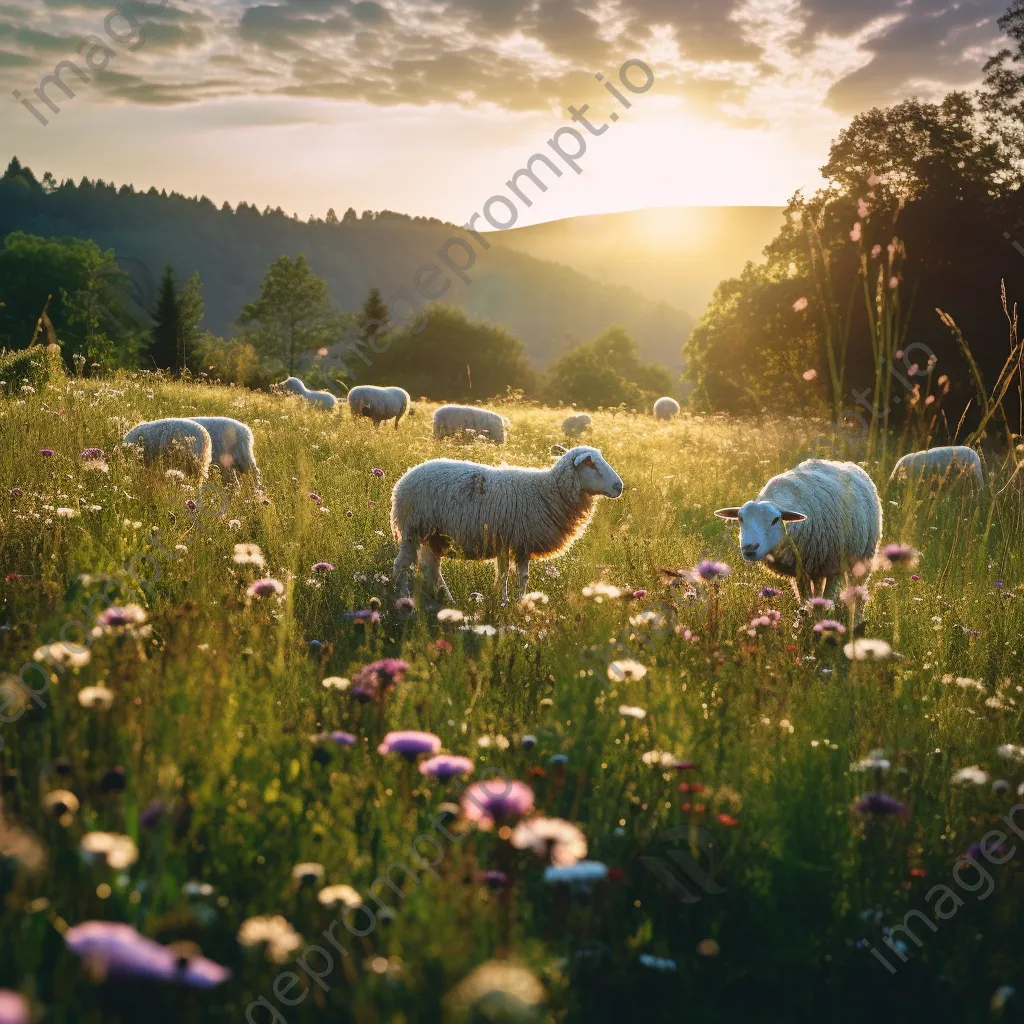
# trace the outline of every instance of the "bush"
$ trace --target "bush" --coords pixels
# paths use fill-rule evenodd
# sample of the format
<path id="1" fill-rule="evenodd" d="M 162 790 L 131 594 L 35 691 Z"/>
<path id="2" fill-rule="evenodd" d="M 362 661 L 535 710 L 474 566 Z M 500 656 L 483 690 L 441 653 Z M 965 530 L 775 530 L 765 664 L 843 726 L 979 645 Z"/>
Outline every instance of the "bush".
<path id="1" fill-rule="evenodd" d="M 246 341 L 220 338 L 207 332 L 198 338 L 195 346 L 197 370 L 204 372 L 213 380 L 228 384 L 236 384 L 251 388 L 265 388 L 284 376 L 283 367 L 276 363 L 272 364 L 262 362 L 253 345 Z"/>
<path id="2" fill-rule="evenodd" d="M 11 395 L 19 392 L 27 385 L 38 391 L 43 389 L 46 385 L 64 379 L 64 374 L 60 348 L 54 344 L 35 345 L 25 349 L 10 351 L 0 349 L 0 386 L 4 394 Z"/>

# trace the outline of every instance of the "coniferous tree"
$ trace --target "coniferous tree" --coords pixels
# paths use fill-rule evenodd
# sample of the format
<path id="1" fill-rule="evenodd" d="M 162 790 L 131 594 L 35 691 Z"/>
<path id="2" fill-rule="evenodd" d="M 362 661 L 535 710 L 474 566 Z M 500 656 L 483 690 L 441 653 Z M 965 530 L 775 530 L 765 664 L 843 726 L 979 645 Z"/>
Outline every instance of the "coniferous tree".
<path id="1" fill-rule="evenodd" d="M 388 326 L 390 320 L 387 306 L 383 300 L 380 291 L 377 287 L 372 287 L 361 309 L 361 335 L 363 340 L 367 342 Z"/>
<path id="2" fill-rule="evenodd" d="M 158 369 L 179 369 L 179 345 L 182 334 L 179 299 L 175 283 L 173 268 L 168 264 L 161 279 L 152 314 L 153 323 L 149 353 L 152 362 Z"/>

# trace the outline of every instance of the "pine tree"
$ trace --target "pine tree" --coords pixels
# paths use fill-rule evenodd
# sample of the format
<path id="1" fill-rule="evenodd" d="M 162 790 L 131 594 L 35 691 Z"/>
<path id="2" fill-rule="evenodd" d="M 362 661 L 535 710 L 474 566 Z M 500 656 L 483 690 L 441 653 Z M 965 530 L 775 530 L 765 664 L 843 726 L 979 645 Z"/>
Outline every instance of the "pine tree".
<path id="1" fill-rule="evenodd" d="M 181 311 L 172 267 L 168 265 L 165 269 L 152 313 L 153 324 L 149 352 L 153 364 L 160 369 L 176 369 L 180 367 L 179 352 L 180 340 L 182 336 Z"/>
<path id="2" fill-rule="evenodd" d="M 325 223 L 332 226 L 339 223 L 337 215 L 333 207 L 327 211 Z"/>
<path id="3" fill-rule="evenodd" d="M 381 325 L 389 325 L 389 311 L 381 296 L 381 291 L 376 287 L 372 287 L 361 309 L 361 334 L 364 341 L 369 341 L 376 336 L 377 332 L 381 330 Z"/>

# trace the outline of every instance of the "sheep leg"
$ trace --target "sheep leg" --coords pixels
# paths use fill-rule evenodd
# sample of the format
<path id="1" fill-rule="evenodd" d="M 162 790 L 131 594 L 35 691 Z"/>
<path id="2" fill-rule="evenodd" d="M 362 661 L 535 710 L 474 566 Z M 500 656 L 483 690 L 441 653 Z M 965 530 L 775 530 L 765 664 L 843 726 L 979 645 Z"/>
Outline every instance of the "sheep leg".
<path id="1" fill-rule="evenodd" d="M 834 600 L 837 592 L 839 580 L 838 574 L 824 577 L 821 593 L 823 597 Z"/>
<path id="2" fill-rule="evenodd" d="M 502 607 L 506 606 L 509 602 L 509 585 L 508 581 L 509 567 L 509 551 L 503 550 L 498 553 L 496 563 L 496 576 L 498 585 L 503 587 Z"/>
<path id="3" fill-rule="evenodd" d="M 523 597 L 528 591 L 530 558 L 528 554 L 522 555 L 517 554 L 515 558 L 515 562 L 518 574 L 520 597 Z"/>
<path id="4" fill-rule="evenodd" d="M 393 572 L 393 579 L 401 597 L 408 596 L 410 591 L 408 575 L 410 569 L 414 567 L 417 561 L 417 542 L 415 538 L 410 536 L 404 536 L 400 549 L 394 563 Z"/>
<path id="5" fill-rule="evenodd" d="M 454 604 L 454 599 L 441 573 L 441 552 L 428 545 L 420 547 L 420 555 L 425 583 L 433 595 L 438 596 L 447 604 Z"/>

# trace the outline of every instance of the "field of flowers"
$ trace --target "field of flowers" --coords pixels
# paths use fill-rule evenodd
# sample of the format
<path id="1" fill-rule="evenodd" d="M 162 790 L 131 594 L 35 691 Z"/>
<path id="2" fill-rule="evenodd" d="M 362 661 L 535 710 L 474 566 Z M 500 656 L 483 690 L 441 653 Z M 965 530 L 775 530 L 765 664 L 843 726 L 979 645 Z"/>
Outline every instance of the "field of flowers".
<path id="1" fill-rule="evenodd" d="M 995 462 L 986 492 L 910 493 L 884 484 L 892 461 L 868 467 L 883 493 L 886 544 L 903 545 L 870 576 L 864 642 L 856 642 L 845 605 L 800 608 L 788 587 L 738 558 L 735 530 L 711 512 L 753 497 L 767 477 L 791 466 L 821 423 L 597 415 L 587 442 L 599 447 L 626 484 L 622 499 L 600 503 L 588 532 L 561 560 L 533 564 L 529 599 L 500 607 L 491 564 L 445 563 L 456 608 L 395 601 L 389 579 L 396 548 L 388 527 L 390 488 L 406 468 L 439 455 L 545 466 L 566 412 L 510 403 L 499 407 L 514 423 L 508 446 L 432 441 L 427 405 L 395 430 L 327 415 L 298 399 L 125 375 L 100 381 L 68 380 L 0 402 L 0 653 L 5 676 L 0 687 L 0 1022 L 188 1022 L 669 1021 L 817 1021 L 1023 1019 L 1024 807 L 1014 812 L 1024 778 L 1024 503 Z M 145 468 L 118 441 L 140 419 L 198 414 L 235 416 L 253 427 L 265 494 L 245 480 L 232 492 Z"/>

